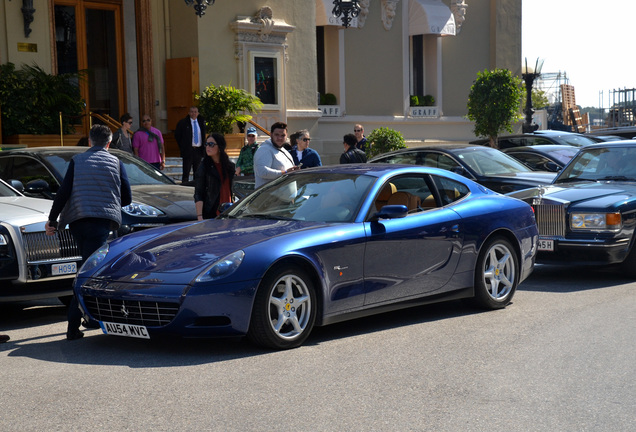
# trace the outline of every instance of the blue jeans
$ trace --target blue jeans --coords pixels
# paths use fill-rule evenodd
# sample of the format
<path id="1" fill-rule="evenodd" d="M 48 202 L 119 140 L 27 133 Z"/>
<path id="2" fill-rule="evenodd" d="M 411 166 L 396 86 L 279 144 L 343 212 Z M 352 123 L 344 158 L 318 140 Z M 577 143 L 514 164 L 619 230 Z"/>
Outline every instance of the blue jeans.
<path id="1" fill-rule="evenodd" d="M 70 231 L 77 243 L 80 252 L 82 256 L 81 266 L 88 258 L 94 252 L 106 242 L 109 236 L 112 226 L 114 222 L 107 219 L 97 218 L 84 218 L 70 223 Z M 67 319 L 68 319 L 67 331 L 75 331 L 79 329 L 82 317 L 75 294 L 69 306 Z"/>

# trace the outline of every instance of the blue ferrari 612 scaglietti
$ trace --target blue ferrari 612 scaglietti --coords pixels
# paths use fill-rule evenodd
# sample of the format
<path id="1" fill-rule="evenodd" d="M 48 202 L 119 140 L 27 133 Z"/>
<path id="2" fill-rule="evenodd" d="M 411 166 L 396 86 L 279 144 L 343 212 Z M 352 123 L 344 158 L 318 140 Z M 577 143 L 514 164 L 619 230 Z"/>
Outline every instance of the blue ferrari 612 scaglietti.
<path id="1" fill-rule="evenodd" d="M 105 334 L 145 338 L 166 335 L 205 337 L 246 335 L 260 346 L 281 349 L 297 347 L 305 341 L 313 327 L 390 310 L 451 299 L 468 298 L 484 309 L 504 308 L 511 300 L 518 285 L 533 272 L 538 234 L 532 208 L 522 201 L 498 194 L 455 173 L 439 169 L 404 165 L 364 164 L 320 167 L 287 174 L 255 191 L 213 220 L 178 224 L 141 231 L 113 241 L 94 253 L 77 275 L 75 291 L 86 320 L 98 323 Z"/>

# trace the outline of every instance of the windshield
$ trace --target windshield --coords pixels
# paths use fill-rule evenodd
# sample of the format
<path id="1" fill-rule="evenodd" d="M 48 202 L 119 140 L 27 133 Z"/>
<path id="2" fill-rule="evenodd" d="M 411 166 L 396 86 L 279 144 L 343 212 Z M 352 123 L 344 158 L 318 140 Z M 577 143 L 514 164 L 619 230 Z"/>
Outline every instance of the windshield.
<path id="1" fill-rule="evenodd" d="M 123 163 L 131 186 L 144 185 L 171 184 L 175 184 L 171 179 L 144 161 L 136 157 L 121 151 L 113 150 L 109 150 L 110 153 L 116 155 Z M 58 152 L 52 151 L 43 155 L 50 164 L 60 173 L 62 177 L 65 176 L 70 160 L 78 153 L 70 152 Z"/>
<path id="2" fill-rule="evenodd" d="M 573 134 L 571 135 L 560 135 L 553 138 L 561 143 L 577 147 L 581 147 L 597 143 L 590 138 L 578 135 Z"/>
<path id="3" fill-rule="evenodd" d="M 457 150 L 453 150 L 453 154 L 479 175 L 484 176 L 494 176 L 504 174 L 515 174 L 521 172 L 530 172 L 531 170 L 520 162 L 506 154 L 498 150 L 485 147 L 471 148 Z"/>
<path id="4" fill-rule="evenodd" d="M 625 147 L 618 145 L 610 145 L 606 147 L 590 149 L 583 149 L 562 172 L 556 179 L 555 183 L 578 181 L 621 180 L 625 180 L 636 181 L 636 166 L 633 162 L 636 158 L 636 147 Z"/>
<path id="5" fill-rule="evenodd" d="M 235 218 L 249 218 L 290 220 L 324 222 L 352 222 L 369 190 L 376 178 L 363 175 L 321 173 L 311 173 L 307 172 L 284 176 L 261 188 L 229 210 L 224 216 Z"/>

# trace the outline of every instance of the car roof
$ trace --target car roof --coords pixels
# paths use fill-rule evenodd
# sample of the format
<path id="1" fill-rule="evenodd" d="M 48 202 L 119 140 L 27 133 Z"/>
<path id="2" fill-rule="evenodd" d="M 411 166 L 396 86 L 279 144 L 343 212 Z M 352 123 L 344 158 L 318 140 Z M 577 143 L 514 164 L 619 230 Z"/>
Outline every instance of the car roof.
<path id="1" fill-rule="evenodd" d="M 502 150 L 505 153 L 516 151 L 532 151 L 540 153 L 548 153 L 554 151 L 572 150 L 575 154 L 580 148 L 569 145 L 552 144 L 540 145 L 522 146 L 512 147 Z"/>
<path id="2" fill-rule="evenodd" d="M 621 147 L 636 147 L 636 139 L 632 140 L 618 140 L 602 142 L 597 143 L 590 145 L 584 147 L 585 150 L 599 148 L 607 148 L 614 147 L 612 148 Z"/>
<path id="3" fill-rule="evenodd" d="M 480 151 L 486 148 L 493 150 L 500 150 L 485 146 L 473 144 L 465 143 L 450 143 L 452 144 L 434 145 L 427 145 L 400 149 L 378 155 L 372 158 L 371 161 L 376 160 L 381 157 L 392 155 L 412 152 L 425 151 L 450 151 L 452 154 L 452 150 L 457 150 L 474 149 Z"/>

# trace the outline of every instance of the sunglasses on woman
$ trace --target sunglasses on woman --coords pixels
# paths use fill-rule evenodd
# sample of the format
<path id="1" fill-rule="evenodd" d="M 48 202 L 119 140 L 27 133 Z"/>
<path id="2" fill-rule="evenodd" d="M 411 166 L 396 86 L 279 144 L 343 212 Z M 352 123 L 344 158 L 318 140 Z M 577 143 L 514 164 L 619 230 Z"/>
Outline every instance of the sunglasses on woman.
<path id="1" fill-rule="evenodd" d="M 217 143 L 215 142 L 207 142 L 204 144 L 208 147 L 212 147 L 211 148 L 217 145 Z"/>

